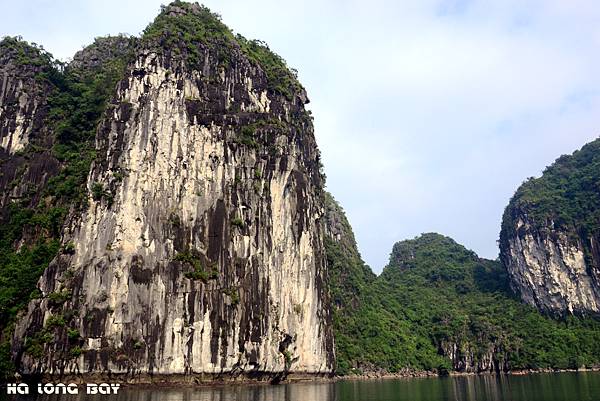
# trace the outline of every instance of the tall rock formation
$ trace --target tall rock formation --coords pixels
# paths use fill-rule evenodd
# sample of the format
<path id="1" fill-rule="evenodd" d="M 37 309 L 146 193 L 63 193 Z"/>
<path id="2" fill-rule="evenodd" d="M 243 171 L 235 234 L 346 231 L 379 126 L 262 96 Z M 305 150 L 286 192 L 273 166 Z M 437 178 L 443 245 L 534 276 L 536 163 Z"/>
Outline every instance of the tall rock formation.
<path id="1" fill-rule="evenodd" d="M 501 258 L 509 273 L 513 289 L 518 292 L 525 302 L 545 312 L 556 314 L 600 314 L 600 140 L 596 140 L 569 156 L 562 156 L 537 179 L 531 178 L 518 189 L 505 210 L 500 237 Z"/>
<path id="2" fill-rule="evenodd" d="M 6 37 L 0 43 L 0 161 L 2 165 L 2 173 L 0 177 L 0 209 L 12 201 L 19 201 L 31 194 L 37 193 L 37 189 L 44 185 L 45 181 L 58 171 L 58 161 L 45 150 L 53 143 L 51 132 L 43 125 L 48 112 L 48 97 L 54 89 L 53 85 L 42 77 L 52 69 L 52 58 L 42 48 L 25 43 L 19 38 Z M 38 199 L 27 199 L 27 204 L 37 201 Z M 28 150 L 36 150 L 31 152 L 25 157 Z"/>
<path id="3" fill-rule="evenodd" d="M 220 377 L 242 377 L 280 379 L 289 374 L 329 374 L 332 370 L 334 355 L 323 243 L 323 179 L 310 114 L 305 110 L 306 94 L 291 71 L 264 44 L 233 35 L 210 10 L 196 4 L 175 2 L 165 8 L 140 39 L 127 45 L 125 72 L 112 94 L 96 130 L 96 155 L 87 178 L 88 193 L 80 209 L 72 208 L 62 232 L 62 250 L 51 263 L 39 281 L 40 297 L 31 301 L 15 330 L 13 352 L 22 374 L 123 374 L 143 381 L 159 375 L 180 375 L 186 380 Z M 72 68 L 95 67 L 99 47 L 73 60 Z"/>

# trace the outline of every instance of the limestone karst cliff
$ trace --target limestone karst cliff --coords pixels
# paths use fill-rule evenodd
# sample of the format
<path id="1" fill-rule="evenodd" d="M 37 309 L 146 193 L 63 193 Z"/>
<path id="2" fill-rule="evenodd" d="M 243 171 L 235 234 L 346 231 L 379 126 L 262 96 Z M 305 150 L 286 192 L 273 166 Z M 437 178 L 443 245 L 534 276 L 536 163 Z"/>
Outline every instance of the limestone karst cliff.
<path id="1" fill-rule="evenodd" d="M 162 375 L 178 375 L 189 381 L 219 377 L 279 380 L 288 375 L 326 375 L 332 371 L 334 356 L 323 243 L 323 177 L 310 114 L 305 109 L 306 93 L 284 62 L 263 44 L 236 36 L 211 12 L 198 4 L 175 2 L 165 8 L 139 39 L 119 38 L 108 44 L 100 40 L 63 69 L 76 78 L 91 68 L 122 72 L 117 80 L 105 79 L 106 102 L 94 127 L 93 161 L 85 178 L 83 196 L 70 203 L 59 236 L 61 247 L 38 282 L 40 293 L 35 294 L 13 330 L 12 353 L 17 369 L 24 374 L 122 374 L 133 379 L 145 380 Z M 67 127 L 72 142 L 77 141 L 78 127 Z M 65 124 L 48 126 L 64 130 Z"/>
<path id="2" fill-rule="evenodd" d="M 555 314 L 571 314 L 596 315 L 600 313 L 600 186 L 600 140 L 596 140 L 569 156 L 562 156 L 537 179 L 531 178 L 518 189 L 505 210 L 500 238 L 501 258 L 509 273 L 512 287 L 526 303 L 537 307 L 542 311 Z"/>
<path id="3" fill-rule="evenodd" d="M 51 57 L 41 49 L 24 43 L 17 38 L 5 38 L 0 43 L 0 159 L 2 163 L 2 175 L 0 175 L 0 207 L 4 208 L 11 200 L 23 198 L 27 192 L 32 192 L 58 171 L 58 161 L 52 155 L 42 152 L 33 152 L 25 159 L 25 151 L 32 148 L 42 150 L 52 145 L 53 137 L 44 124 L 48 111 L 48 97 L 53 89 L 52 84 L 40 77 L 51 69 Z M 32 203 L 40 199 L 39 197 L 31 199 Z"/>

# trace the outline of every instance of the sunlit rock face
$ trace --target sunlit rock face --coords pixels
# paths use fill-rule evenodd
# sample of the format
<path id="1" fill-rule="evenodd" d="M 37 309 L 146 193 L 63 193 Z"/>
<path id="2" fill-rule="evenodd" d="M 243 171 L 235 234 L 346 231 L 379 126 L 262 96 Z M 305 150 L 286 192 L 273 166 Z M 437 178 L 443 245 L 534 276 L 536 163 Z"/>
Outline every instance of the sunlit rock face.
<path id="1" fill-rule="evenodd" d="M 597 257 L 586 258 L 586 250 L 581 239 L 575 239 L 566 232 L 549 228 L 540 230 L 529 221 L 527 215 L 523 214 L 518 217 L 513 236 L 506 241 L 506 245 L 502 250 L 502 257 L 511 278 L 511 285 L 525 302 L 543 311 L 551 313 L 596 314 L 600 312 L 600 298 L 599 271 L 596 267 L 598 261 Z M 589 247 L 597 253 L 597 242 L 592 237 Z"/>
<path id="2" fill-rule="evenodd" d="M 324 279 L 326 270 L 323 246 L 323 178 L 310 115 L 305 111 L 306 95 L 302 89 L 285 95 L 271 89 L 264 68 L 249 59 L 238 46 L 227 47 L 227 63 L 219 46 L 200 46 L 196 69 L 168 52 L 162 52 L 143 44 L 134 46 L 135 53 L 97 130 L 97 156 L 88 178 L 88 207 L 81 215 L 73 215 L 64 229 L 63 242 L 65 249 L 50 265 L 38 284 L 43 296 L 32 301 L 16 330 L 14 351 L 22 373 L 64 374 L 122 374 L 140 381 L 167 374 L 189 380 L 238 377 L 277 380 L 289 375 L 323 375 L 331 373 L 334 358 L 330 311 Z M 166 13 L 189 15 L 202 11 L 199 7 L 168 6 Z M 28 353 L 28 341 L 42 342 L 43 355 Z"/>
<path id="3" fill-rule="evenodd" d="M 544 171 L 542 177 L 529 179 L 519 187 L 504 212 L 500 242 L 500 256 L 510 275 L 512 288 L 527 302 L 542 311 L 554 314 L 598 315 L 600 311 L 600 192 L 598 184 L 600 177 L 600 138 L 587 144 L 570 155 L 563 155 Z"/>

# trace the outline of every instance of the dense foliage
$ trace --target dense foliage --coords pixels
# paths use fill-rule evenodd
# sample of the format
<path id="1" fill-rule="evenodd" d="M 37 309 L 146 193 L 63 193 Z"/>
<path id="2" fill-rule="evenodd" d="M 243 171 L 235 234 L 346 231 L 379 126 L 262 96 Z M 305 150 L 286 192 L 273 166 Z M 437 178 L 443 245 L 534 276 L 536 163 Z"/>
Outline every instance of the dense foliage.
<path id="1" fill-rule="evenodd" d="M 211 12 L 207 7 L 180 1 L 176 1 L 167 6 L 163 6 L 160 13 L 151 24 L 147 26 L 143 33 L 142 38 L 146 46 L 151 46 L 160 53 L 166 53 L 173 58 L 182 57 L 192 67 L 199 67 L 204 56 L 204 49 L 211 49 L 217 52 L 220 57 L 219 62 L 225 65 L 229 62 L 230 50 L 234 42 L 234 35 L 228 27 L 222 23 L 218 14 Z"/>
<path id="2" fill-rule="evenodd" d="M 337 371 L 341 374 L 369 371 L 434 370 L 442 373 L 460 366 L 450 360 L 447 350 L 455 344 L 461 355 L 473 354 L 474 364 L 482 360 L 492 351 L 500 370 L 511 369 L 573 368 L 600 364 L 600 322 L 592 319 L 569 318 L 565 320 L 557 320 L 544 316 L 515 299 L 508 288 L 506 272 L 498 262 L 481 259 L 452 240 L 437 234 L 426 234 L 416 239 L 397 243 L 394 247 L 389 264 L 365 292 L 357 309 L 335 312 L 336 325 Z M 327 255 L 330 264 L 346 263 L 336 248 L 328 244 Z"/>
<path id="3" fill-rule="evenodd" d="M 600 139 L 596 139 L 571 155 L 563 155 L 544 171 L 542 176 L 538 178 L 530 178 L 520 186 L 511 200 L 504 213 L 501 236 L 503 246 L 515 230 L 516 224 L 515 220 L 518 215 L 525 214 L 540 229 L 562 229 L 577 235 L 583 239 L 599 233 L 600 229 Z"/>
<path id="4" fill-rule="evenodd" d="M 329 231 L 325 237 L 325 241 L 328 254 L 328 279 L 330 290 L 331 301 L 335 309 L 341 314 L 351 313 L 357 306 L 376 277 L 369 267 L 362 260 L 350 225 L 341 207 L 330 194 L 326 191 L 326 225 Z"/>
<path id="5" fill-rule="evenodd" d="M 159 53 L 166 54 L 175 59 L 180 58 L 184 60 L 190 68 L 201 70 L 203 61 L 207 51 L 215 55 L 217 64 L 224 68 L 232 67 L 233 61 L 232 56 L 241 51 L 248 61 L 262 69 L 266 75 L 269 91 L 283 95 L 289 100 L 303 89 L 297 78 L 297 74 L 295 70 L 289 68 L 286 63 L 281 57 L 270 50 L 266 43 L 256 40 L 249 40 L 238 34 L 236 35 L 222 22 L 219 15 L 210 11 L 207 7 L 193 3 L 175 1 L 167 6 L 163 6 L 161 12 L 151 24 L 147 26 L 142 35 L 143 46 L 152 48 Z"/>
<path id="6" fill-rule="evenodd" d="M 15 37 L 5 36 L 0 42 L 0 57 L 3 64 L 13 63 L 16 66 L 23 66 L 28 67 L 24 70 L 33 74 L 43 71 L 49 71 L 55 62 L 51 54 L 44 50 L 43 46 L 33 43 L 24 42 L 21 37 Z"/>
<path id="7" fill-rule="evenodd" d="M 56 137 L 56 141 L 52 150 L 54 154 L 65 166 L 59 175 L 51 179 L 47 191 L 48 195 L 58 198 L 62 198 L 79 206 L 83 203 L 87 195 L 85 184 L 90 165 L 95 157 L 95 142 L 96 128 L 110 98 L 114 92 L 117 81 L 123 77 L 125 68 L 131 54 L 122 54 L 117 57 L 106 59 L 99 67 L 83 70 L 66 68 L 64 72 L 50 78 L 57 89 L 52 94 L 49 99 L 50 110 L 48 120 L 52 127 Z"/>

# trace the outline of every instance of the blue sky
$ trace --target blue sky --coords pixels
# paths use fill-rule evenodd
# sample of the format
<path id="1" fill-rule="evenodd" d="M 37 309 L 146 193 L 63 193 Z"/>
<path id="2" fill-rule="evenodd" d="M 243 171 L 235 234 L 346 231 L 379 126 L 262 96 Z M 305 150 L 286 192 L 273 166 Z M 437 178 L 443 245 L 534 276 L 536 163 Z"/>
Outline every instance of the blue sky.
<path id="1" fill-rule="evenodd" d="M 495 258 L 502 211 L 515 190 L 527 177 L 536 176 L 559 155 L 571 152 L 600 135 L 600 5 L 590 0 L 513 0 L 491 1 L 464 0 L 364 1 L 224 1 L 208 0 L 203 3 L 222 16 L 225 23 L 244 36 L 264 40 L 297 70 L 311 100 L 317 138 L 324 160 L 329 189 L 343 205 L 354 228 L 363 257 L 377 273 L 385 265 L 394 242 L 434 230 L 449 236 L 485 257 Z M 99 1 L 31 0 L 26 2 L 2 1 L 3 19 L 0 35 L 21 35 L 27 40 L 43 44 L 54 55 L 65 60 L 96 36 L 120 33 L 138 34 L 159 11 L 161 1 Z"/>

